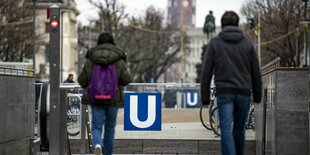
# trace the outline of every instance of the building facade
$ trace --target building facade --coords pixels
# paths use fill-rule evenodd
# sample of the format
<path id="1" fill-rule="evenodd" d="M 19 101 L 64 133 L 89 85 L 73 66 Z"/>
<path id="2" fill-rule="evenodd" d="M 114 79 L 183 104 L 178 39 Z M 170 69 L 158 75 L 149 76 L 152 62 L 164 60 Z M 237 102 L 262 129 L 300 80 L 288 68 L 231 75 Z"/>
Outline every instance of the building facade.
<path id="1" fill-rule="evenodd" d="M 76 4 L 74 0 L 63 0 L 63 3 L 58 3 L 61 11 L 60 15 L 60 19 L 61 39 L 60 38 L 61 46 L 61 50 L 60 48 L 61 54 L 61 81 L 65 80 L 70 73 L 76 75 L 78 74 L 77 70 L 78 56 L 77 48 L 78 40 L 78 23 L 76 18 L 79 13 L 76 8 Z M 38 2 L 36 6 L 36 46 L 37 44 L 36 50 L 35 63 L 36 73 L 38 79 L 49 79 L 49 53 L 54 51 L 49 51 L 49 27 L 50 25 L 49 20 L 47 17 L 47 8 L 54 4 L 47 2 Z"/>
<path id="2" fill-rule="evenodd" d="M 188 52 L 186 57 L 185 58 L 185 71 L 186 73 L 184 81 L 190 83 L 195 83 L 196 81 L 197 76 L 196 65 L 200 63 L 201 63 L 202 49 L 202 48 L 205 43 L 206 45 L 208 41 L 206 36 L 203 32 L 202 28 L 193 28 L 189 29 L 186 29 L 186 33 L 189 41 L 187 47 L 189 51 Z"/>

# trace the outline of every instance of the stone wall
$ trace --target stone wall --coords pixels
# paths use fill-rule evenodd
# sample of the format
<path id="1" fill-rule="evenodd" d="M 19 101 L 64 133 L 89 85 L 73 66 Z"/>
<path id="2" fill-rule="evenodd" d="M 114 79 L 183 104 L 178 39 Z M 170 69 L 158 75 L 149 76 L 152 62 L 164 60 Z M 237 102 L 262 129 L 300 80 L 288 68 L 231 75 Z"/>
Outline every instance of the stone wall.
<path id="1" fill-rule="evenodd" d="M 298 69 L 288 68 L 277 68 L 277 69 L 263 76 L 263 87 L 266 91 L 263 102 L 265 104 L 260 104 L 256 106 L 257 130 L 256 133 L 256 154 L 274 154 L 289 155 L 293 154 L 304 155 L 309 155 L 309 82 L 309 71 L 306 69 L 296 68 Z M 264 123 L 264 114 L 266 118 Z M 263 132 L 265 127 L 265 133 Z"/>
<path id="2" fill-rule="evenodd" d="M 34 112 L 35 104 L 35 97 L 34 78 L 2 75 L 0 75 L 0 155 L 28 155 L 30 148 L 30 140 L 34 134 L 34 124 L 35 110 Z"/>

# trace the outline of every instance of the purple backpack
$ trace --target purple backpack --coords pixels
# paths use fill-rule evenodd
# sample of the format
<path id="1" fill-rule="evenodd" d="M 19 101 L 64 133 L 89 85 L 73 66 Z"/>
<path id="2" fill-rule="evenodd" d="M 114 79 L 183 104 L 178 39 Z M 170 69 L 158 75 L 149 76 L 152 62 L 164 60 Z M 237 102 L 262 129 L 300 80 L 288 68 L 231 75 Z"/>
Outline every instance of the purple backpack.
<path id="1" fill-rule="evenodd" d="M 97 64 L 94 64 L 92 74 L 92 78 L 89 87 L 89 94 L 91 98 L 92 99 L 96 101 L 108 101 L 115 100 L 118 89 L 117 76 L 116 69 L 114 64 L 110 64 L 104 67 L 101 66 Z"/>

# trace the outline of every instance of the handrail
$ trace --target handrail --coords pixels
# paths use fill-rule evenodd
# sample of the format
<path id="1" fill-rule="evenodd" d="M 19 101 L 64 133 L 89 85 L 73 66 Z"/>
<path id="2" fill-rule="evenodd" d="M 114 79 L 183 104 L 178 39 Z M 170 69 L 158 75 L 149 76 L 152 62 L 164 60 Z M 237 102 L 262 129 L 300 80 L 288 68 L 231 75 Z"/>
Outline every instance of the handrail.
<path id="1" fill-rule="evenodd" d="M 127 86 L 200 86 L 200 83 L 131 83 Z"/>
<path id="2" fill-rule="evenodd" d="M 200 86 L 200 83 L 129 83 L 128 87 L 129 86 L 184 86 L 182 87 L 187 86 Z M 78 83 L 60 83 L 59 87 L 62 89 L 67 89 L 82 88 Z"/>
<path id="3" fill-rule="evenodd" d="M 282 58 L 278 57 L 266 65 L 261 68 L 261 74 L 264 75 L 265 75 L 273 71 L 277 68 L 280 67 L 280 63 L 281 59 Z"/>

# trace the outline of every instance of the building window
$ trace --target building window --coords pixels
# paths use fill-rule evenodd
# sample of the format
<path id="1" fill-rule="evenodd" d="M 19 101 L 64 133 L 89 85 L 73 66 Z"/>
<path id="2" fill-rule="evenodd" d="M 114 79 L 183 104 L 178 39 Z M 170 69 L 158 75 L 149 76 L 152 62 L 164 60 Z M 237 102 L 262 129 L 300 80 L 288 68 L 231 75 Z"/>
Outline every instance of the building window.
<path id="1" fill-rule="evenodd" d="M 172 5 L 172 0 L 168 0 L 168 7 L 171 7 Z"/>

